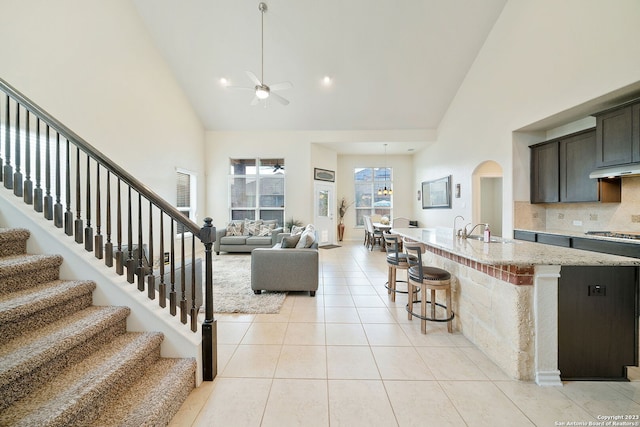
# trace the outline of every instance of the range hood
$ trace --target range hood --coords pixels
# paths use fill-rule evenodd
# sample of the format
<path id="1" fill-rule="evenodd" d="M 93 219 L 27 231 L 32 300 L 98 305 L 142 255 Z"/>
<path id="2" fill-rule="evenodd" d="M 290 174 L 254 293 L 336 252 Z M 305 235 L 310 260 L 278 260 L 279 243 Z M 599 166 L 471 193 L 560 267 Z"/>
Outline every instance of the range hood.
<path id="1" fill-rule="evenodd" d="M 640 176 L 640 164 L 632 164 L 628 165 L 622 165 L 613 167 L 597 169 L 589 174 L 589 178 L 595 179 L 600 178 L 608 178 L 628 176 Z"/>

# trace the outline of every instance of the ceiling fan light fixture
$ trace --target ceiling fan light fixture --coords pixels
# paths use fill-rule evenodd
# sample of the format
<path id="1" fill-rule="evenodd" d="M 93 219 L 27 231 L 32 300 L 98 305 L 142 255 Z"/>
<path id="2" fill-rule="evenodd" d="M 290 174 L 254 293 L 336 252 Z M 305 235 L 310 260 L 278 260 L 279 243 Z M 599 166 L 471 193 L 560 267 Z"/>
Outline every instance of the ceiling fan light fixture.
<path id="1" fill-rule="evenodd" d="M 269 88 L 263 85 L 261 86 L 256 86 L 255 90 L 255 94 L 257 98 L 262 99 L 260 100 L 267 99 L 269 96 L 270 92 Z"/>

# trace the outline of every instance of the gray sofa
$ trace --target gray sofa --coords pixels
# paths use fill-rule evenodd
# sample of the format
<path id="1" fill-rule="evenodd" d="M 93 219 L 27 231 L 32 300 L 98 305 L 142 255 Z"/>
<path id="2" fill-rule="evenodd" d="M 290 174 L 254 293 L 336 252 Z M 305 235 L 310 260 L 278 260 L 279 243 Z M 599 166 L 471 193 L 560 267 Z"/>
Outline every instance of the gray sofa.
<path id="1" fill-rule="evenodd" d="M 228 252 L 252 252 L 253 249 L 260 248 L 272 248 L 277 242 L 278 234 L 283 233 L 283 227 L 273 229 L 270 236 L 228 236 L 226 232 L 226 228 L 217 229 L 216 241 L 214 243 L 214 250 L 218 256 L 221 251 Z"/>
<path id="2" fill-rule="evenodd" d="M 315 296 L 318 284 L 319 263 L 317 241 L 309 248 L 281 248 L 281 243 L 277 243 L 273 248 L 257 248 L 252 251 L 251 260 L 251 287 L 255 294 L 260 294 L 262 290 L 275 291 L 309 291 L 311 297 Z M 289 234 L 281 233 L 277 240 L 281 242 L 283 237 Z"/>

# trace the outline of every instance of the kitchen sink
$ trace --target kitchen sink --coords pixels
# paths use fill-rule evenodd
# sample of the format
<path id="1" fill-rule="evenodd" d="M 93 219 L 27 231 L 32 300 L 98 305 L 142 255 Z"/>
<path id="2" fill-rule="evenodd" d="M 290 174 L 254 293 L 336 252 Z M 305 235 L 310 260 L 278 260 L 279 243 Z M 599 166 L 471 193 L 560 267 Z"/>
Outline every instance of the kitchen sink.
<path id="1" fill-rule="evenodd" d="M 512 239 L 506 239 L 495 237 L 491 237 L 489 242 L 487 243 L 502 243 L 504 244 L 509 243 L 519 243 L 519 242 Z M 466 238 L 470 240 L 484 241 L 484 236 L 480 235 L 470 235 Z"/>

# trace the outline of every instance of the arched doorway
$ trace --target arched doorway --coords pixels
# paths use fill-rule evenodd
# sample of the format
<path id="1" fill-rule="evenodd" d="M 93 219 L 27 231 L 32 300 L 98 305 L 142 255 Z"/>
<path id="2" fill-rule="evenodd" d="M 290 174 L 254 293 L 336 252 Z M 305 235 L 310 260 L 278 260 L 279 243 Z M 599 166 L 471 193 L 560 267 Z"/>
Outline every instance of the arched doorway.
<path id="1" fill-rule="evenodd" d="M 488 161 L 484 162 L 477 166 L 472 175 L 473 195 L 473 223 L 489 223 L 492 234 L 496 236 L 502 236 L 502 222 L 503 200 L 502 187 L 503 189 L 503 172 L 501 166 L 494 161 Z"/>

